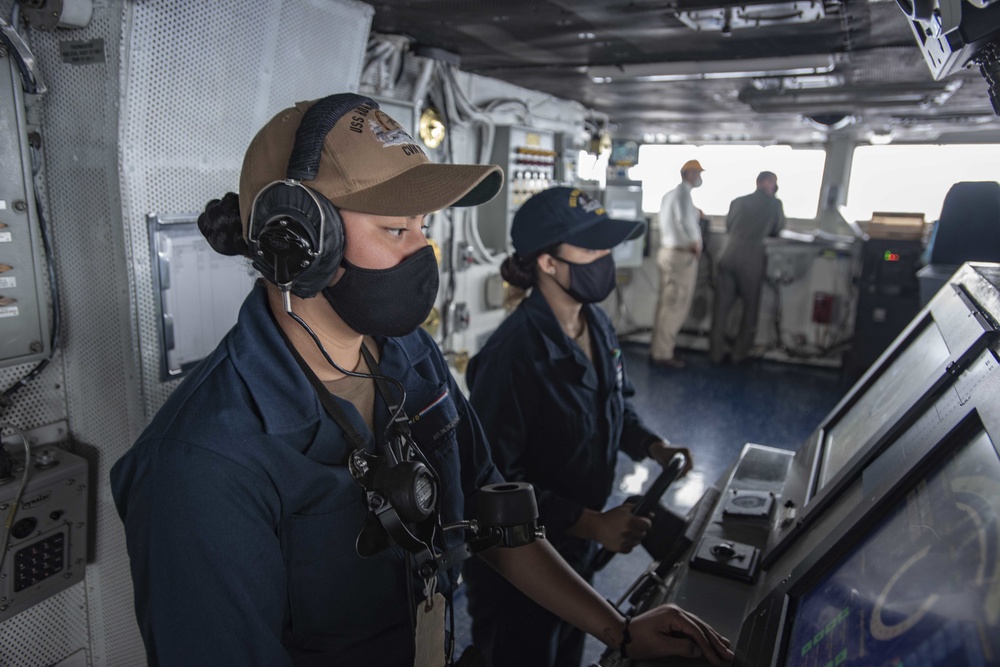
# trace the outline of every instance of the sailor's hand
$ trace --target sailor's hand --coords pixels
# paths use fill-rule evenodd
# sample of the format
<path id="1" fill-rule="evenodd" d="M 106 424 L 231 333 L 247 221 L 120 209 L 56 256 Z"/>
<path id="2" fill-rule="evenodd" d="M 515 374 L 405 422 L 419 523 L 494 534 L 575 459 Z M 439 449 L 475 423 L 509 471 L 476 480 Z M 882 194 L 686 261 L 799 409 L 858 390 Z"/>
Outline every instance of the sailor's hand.
<path id="1" fill-rule="evenodd" d="M 664 467 L 668 464 L 675 454 L 679 453 L 684 455 L 686 459 L 686 463 L 679 476 L 682 477 L 693 468 L 693 460 L 692 455 L 688 448 L 678 446 L 662 440 L 658 440 L 649 445 L 648 450 L 648 455 Z"/>
<path id="2" fill-rule="evenodd" d="M 627 657 L 631 659 L 645 659 L 670 656 L 694 658 L 701 658 L 713 665 L 719 665 L 733 658 L 729 640 L 719 634 L 705 621 L 673 604 L 666 604 L 647 611 L 633 618 L 629 626 L 630 641 L 625 647 Z"/>
<path id="3" fill-rule="evenodd" d="M 632 512 L 634 505 L 629 502 L 620 506 L 601 513 L 597 529 L 595 540 L 610 551 L 617 553 L 629 553 L 640 543 L 653 524 L 649 518 L 635 516 Z"/>

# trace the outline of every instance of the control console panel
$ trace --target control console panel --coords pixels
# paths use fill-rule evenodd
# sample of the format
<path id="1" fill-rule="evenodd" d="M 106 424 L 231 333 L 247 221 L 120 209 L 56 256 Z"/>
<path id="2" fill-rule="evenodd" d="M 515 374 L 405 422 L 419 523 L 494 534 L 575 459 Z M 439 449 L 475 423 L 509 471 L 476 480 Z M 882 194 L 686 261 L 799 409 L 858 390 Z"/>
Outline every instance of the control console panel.
<path id="1" fill-rule="evenodd" d="M 14 463 L 0 480 L 0 514 L 5 524 L 13 508 L 13 519 L 0 559 L 0 623 L 84 579 L 86 565 L 87 541 L 88 477 L 86 460 L 56 446 L 48 445 L 34 449 L 25 467 L 24 453 L 7 446 Z M 24 490 L 18 496 L 26 466 L 28 476 Z"/>

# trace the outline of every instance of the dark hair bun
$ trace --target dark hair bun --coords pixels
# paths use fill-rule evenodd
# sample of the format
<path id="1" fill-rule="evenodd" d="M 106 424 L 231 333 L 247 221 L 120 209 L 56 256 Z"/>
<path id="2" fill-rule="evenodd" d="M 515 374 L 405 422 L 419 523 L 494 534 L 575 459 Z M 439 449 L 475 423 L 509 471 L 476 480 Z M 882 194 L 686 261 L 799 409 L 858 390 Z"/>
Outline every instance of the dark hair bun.
<path id="1" fill-rule="evenodd" d="M 229 192 L 221 199 L 215 199 L 208 202 L 203 213 L 198 216 L 198 227 L 213 249 L 218 253 L 229 256 L 249 256 L 249 248 L 243 235 L 242 223 L 239 207 L 239 196 L 235 193 Z"/>
<path id="2" fill-rule="evenodd" d="M 504 261 L 501 266 L 501 275 L 508 283 L 523 290 L 527 290 L 535 285 L 535 258 L 522 258 L 517 255 L 510 255 Z"/>

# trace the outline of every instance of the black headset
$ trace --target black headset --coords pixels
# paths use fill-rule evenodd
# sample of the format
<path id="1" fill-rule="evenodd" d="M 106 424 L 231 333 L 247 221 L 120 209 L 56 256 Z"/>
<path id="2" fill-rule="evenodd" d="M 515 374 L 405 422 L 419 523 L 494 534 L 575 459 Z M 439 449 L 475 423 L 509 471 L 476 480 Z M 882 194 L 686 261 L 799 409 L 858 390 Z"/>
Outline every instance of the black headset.
<path id="1" fill-rule="evenodd" d="M 318 174 L 325 138 L 340 118 L 358 106 L 379 107 L 375 100 L 351 92 L 329 96 L 318 101 L 305 112 L 298 128 L 286 172 L 286 179 L 268 184 L 255 197 L 251 210 L 247 238 L 254 267 L 268 280 L 302 298 L 312 297 L 329 284 L 342 260 L 345 244 L 343 221 L 337 208 L 321 193 L 301 183 L 315 179 Z"/>

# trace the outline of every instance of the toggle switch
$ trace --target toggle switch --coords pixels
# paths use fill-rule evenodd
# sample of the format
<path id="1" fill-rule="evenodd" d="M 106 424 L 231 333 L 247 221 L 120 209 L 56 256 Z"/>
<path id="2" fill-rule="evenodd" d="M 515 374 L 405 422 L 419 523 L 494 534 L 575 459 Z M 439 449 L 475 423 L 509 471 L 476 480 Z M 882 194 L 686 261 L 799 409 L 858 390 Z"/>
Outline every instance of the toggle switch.
<path id="1" fill-rule="evenodd" d="M 749 583 L 753 582 L 757 574 L 760 551 L 758 547 L 729 539 L 724 539 L 711 535 L 704 535 L 690 562 L 692 569 L 699 570 Z"/>

